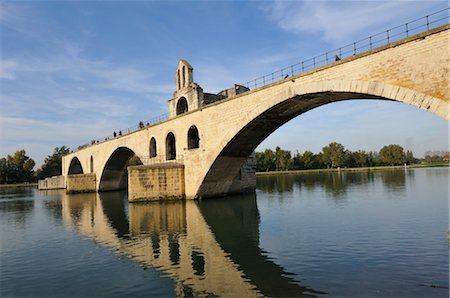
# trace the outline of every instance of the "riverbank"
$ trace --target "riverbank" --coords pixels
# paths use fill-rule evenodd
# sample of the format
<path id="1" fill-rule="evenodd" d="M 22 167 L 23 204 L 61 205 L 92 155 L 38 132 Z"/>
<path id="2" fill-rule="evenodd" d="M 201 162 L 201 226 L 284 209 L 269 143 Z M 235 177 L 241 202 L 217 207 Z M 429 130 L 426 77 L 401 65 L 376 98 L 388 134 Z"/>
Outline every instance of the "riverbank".
<path id="1" fill-rule="evenodd" d="M 437 167 L 449 167 L 450 165 L 449 163 L 431 163 L 429 164 L 421 164 L 394 166 L 382 166 L 368 167 L 346 168 L 335 168 L 315 169 L 299 170 L 279 171 L 257 172 L 256 171 L 256 175 L 269 175 L 290 174 L 300 174 L 330 172 L 344 172 L 367 171 L 390 170 L 397 170 L 407 168 L 414 168 Z"/>
<path id="2" fill-rule="evenodd" d="M 31 187 L 37 187 L 38 184 L 36 183 L 19 183 L 15 184 L 0 184 L 0 188 L 14 188 Z"/>

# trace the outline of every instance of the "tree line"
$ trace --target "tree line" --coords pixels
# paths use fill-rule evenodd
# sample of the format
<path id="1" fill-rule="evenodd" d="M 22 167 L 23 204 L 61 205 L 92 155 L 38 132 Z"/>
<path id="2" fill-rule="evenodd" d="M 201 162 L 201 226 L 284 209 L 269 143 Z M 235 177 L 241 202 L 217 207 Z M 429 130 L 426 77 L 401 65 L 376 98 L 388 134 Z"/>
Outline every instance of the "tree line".
<path id="1" fill-rule="evenodd" d="M 291 151 L 282 149 L 277 146 L 275 150 L 267 149 L 262 152 L 256 152 L 257 171 L 281 171 L 292 170 L 315 169 L 346 167 L 362 167 L 385 166 L 391 166 L 417 163 L 419 160 L 415 158 L 410 150 L 405 151 L 400 145 L 394 144 L 386 145 L 379 151 L 363 151 L 365 150 L 352 151 L 348 150 L 341 144 L 333 142 L 322 148 L 322 152 L 314 153 L 308 150 L 301 153 L 292 154 Z"/>
<path id="2" fill-rule="evenodd" d="M 0 159 L 0 184 L 9 184 L 16 183 L 35 182 L 40 179 L 41 179 L 62 174 L 61 163 L 62 157 L 70 152 L 69 148 L 64 146 L 60 147 L 56 147 L 52 155 L 47 156 L 42 166 L 38 170 L 34 171 L 35 161 L 26 155 L 26 151 L 22 149 L 17 151 L 12 155 L 8 155 Z"/>
<path id="3" fill-rule="evenodd" d="M 365 150 L 352 151 L 345 149 L 343 145 L 335 142 L 333 142 L 322 148 L 322 152 L 316 153 L 307 150 L 302 153 L 298 152 L 294 154 L 277 146 L 275 150 L 267 149 L 262 152 L 256 152 L 257 171 L 270 171 L 315 169 L 345 167 L 364 167 L 411 164 L 417 163 L 419 160 L 413 156 L 412 151 L 405 151 L 400 145 L 394 144 L 385 146 L 379 151 L 363 151 Z M 29 182 L 36 182 L 37 180 L 62 174 L 61 163 L 62 157 L 70 152 L 69 148 L 63 146 L 54 148 L 53 153 L 45 158 L 44 163 L 38 170 L 34 171 L 35 164 L 34 160 L 27 156 L 25 150 L 18 150 L 12 155 L 7 155 L 7 157 L 0 158 L 0 184 L 5 184 Z M 423 161 L 428 162 L 449 162 L 450 151 L 426 151 Z"/>

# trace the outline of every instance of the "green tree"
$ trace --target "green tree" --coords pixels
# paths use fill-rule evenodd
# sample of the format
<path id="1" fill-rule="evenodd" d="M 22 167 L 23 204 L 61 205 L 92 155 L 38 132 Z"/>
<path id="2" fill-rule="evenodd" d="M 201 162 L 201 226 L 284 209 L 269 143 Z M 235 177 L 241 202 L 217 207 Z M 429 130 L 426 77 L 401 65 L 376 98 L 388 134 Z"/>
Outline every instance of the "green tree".
<path id="1" fill-rule="evenodd" d="M 406 152 L 405 159 L 405 163 L 409 165 L 413 164 L 417 162 L 417 160 L 413 155 L 412 151 L 411 150 L 407 150 Z"/>
<path id="2" fill-rule="evenodd" d="M 275 152 L 275 160 L 276 170 L 288 170 L 292 165 L 291 151 L 284 150 L 277 146 Z"/>
<path id="3" fill-rule="evenodd" d="M 257 170 L 258 171 L 268 171 L 275 170 L 276 165 L 275 164 L 276 156 L 275 158 L 275 153 L 270 149 L 265 149 L 265 151 L 263 152 L 256 152 Z"/>
<path id="4" fill-rule="evenodd" d="M 342 166 L 345 164 L 345 156 L 346 158 L 345 150 L 344 146 L 338 143 L 334 142 L 333 142 L 329 144 L 329 145 L 322 148 L 322 158 L 323 162 L 327 165 L 328 168 L 332 168 Z"/>
<path id="5" fill-rule="evenodd" d="M 301 156 L 301 158 L 303 165 L 305 169 L 312 169 L 314 166 L 314 156 L 315 156 L 313 152 L 306 150 Z"/>
<path id="6" fill-rule="evenodd" d="M 12 155 L 8 155 L 7 158 L 2 158 L 0 161 L 0 179 L 1 183 L 10 183 L 29 182 L 33 181 L 34 169 L 35 164 L 34 160 L 27 156 L 25 150 L 18 150 Z"/>
<path id="7" fill-rule="evenodd" d="M 399 145 L 395 144 L 391 144 L 386 146 L 385 146 L 381 149 L 379 154 L 380 156 L 380 160 L 383 164 L 392 165 L 390 166 L 396 165 L 400 165 L 404 163 L 405 161 L 405 155 L 404 148 Z"/>
<path id="8" fill-rule="evenodd" d="M 62 161 L 62 157 L 67 154 L 70 153 L 70 149 L 65 146 L 61 146 L 63 147 L 56 147 L 52 155 L 47 156 L 41 168 L 37 171 L 36 175 L 38 179 L 42 179 L 53 176 L 57 176 L 62 174 L 62 167 L 61 169 Z"/>

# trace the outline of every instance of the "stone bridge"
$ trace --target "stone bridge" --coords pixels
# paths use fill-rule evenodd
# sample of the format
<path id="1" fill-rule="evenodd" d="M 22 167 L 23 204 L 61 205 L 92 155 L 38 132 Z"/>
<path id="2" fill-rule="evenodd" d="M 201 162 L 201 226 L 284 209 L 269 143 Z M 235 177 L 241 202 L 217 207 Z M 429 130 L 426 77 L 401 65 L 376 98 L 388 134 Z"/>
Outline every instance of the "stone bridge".
<path id="1" fill-rule="evenodd" d="M 450 121 L 449 108 L 449 24 L 442 26 L 301 74 L 289 77 L 254 90 L 238 85 L 217 94 L 204 93 L 201 87 L 193 81 L 193 69 L 187 61 L 181 60 L 176 71 L 176 89 L 169 103 L 170 118 L 153 125 L 145 126 L 135 132 L 113 138 L 101 143 L 92 145 L 64 156 L 62 161 L 63 185 L 69 191 L 102 191 L 128 188 L 130 200 L 175 197 L 184 197 L 191 199 L 198 197 L 210 197 L 252 190 L 255 186 L 254 164 L 251 157 L 256 147 L 275 130 L 293 118 L 322 105 L 344 100 L 369 99 L 397 101 L 412 105 L 446 119 Z"/>

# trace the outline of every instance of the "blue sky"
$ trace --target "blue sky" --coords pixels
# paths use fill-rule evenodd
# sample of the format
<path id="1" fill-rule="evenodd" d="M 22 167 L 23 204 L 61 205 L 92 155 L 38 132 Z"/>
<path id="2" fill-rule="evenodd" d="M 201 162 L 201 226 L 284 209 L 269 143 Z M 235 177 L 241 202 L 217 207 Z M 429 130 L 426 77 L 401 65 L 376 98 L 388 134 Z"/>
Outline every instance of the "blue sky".
<path id="1" fill-rule="evenodd" d="M 135 125 L 139 122 L 167 112 L 167 102 L 175 88 L 174 73 L 179 59 L 186 59 L 194 66 L 194 80 L 202 86 L 206 92 L 217 92 L 236 83 L 243 83 L 270 72 L 422 16 L 447 7 L 448 1 L 132 1 L 2 1 L 0 5 L 1 65 L 0 71 L 1 95 L 0 118 L 1 158 L 22 148 L 40 165 L 55 147 L 65 145 L 71 148 Z M 396 142 L 420 157 L 427 150 L 449 150 L 448 121 L 431 114 L 402 103 L 361 100 L 330 104 L 299 116 L 279 129 L 261 144 L 257 150 L 279 146 L 291 150 L 319 152 L 322 147 L 333 141 L 341 142 L 349 150 L 378 150 L 384 145 Z"/>

